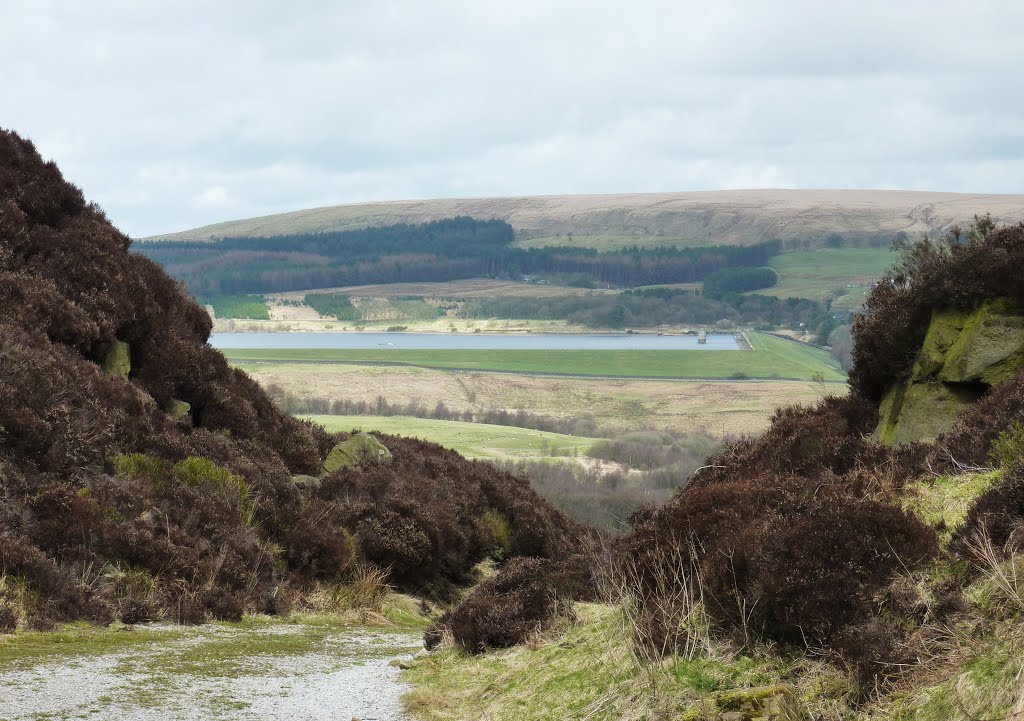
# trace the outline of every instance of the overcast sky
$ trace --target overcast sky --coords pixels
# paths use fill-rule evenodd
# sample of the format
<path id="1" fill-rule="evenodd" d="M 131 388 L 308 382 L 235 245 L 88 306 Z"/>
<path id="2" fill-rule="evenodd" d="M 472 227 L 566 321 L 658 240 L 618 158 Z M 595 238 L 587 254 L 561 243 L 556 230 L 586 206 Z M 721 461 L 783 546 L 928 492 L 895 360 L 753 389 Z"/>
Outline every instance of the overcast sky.
<path id="1" fill-rule="evenodd" d="M 979 0 L 858 2 L 594 0 L 406 0 L 314 1 L 0 0 L 0 125 L 26 135 L 131 236 L 175 231 L 217 221 L 336 203 L 381 199 L 772 187 L 813 188 L 902 188 L 978 192 L 1024 193 L 1024 2 Z"/>

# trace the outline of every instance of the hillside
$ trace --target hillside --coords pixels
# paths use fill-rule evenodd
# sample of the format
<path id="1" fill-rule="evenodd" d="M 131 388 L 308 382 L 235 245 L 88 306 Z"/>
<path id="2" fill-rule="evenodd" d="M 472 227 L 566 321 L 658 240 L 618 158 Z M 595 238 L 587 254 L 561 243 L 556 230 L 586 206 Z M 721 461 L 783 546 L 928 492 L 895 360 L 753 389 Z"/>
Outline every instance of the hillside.
<path id="1" fill-rule="evenodd" d="M 983 218 L 963 232 L 914 243 L 872 289 L 855 327 L 849 394 L 777 411 L 763 436 L 737 439 L 705 462 L 666 502 L 631 512 L 626 534 L 613 539 L 566 517 L 540 498 L 526 480 L 429 443 L 385 434 L 335 434 L 284 414 L 252 379 L 208 345 L 212 321 L 199 305 L 151 260 L 128 252 L 129 241 L 21 137 L 0 131 L 0 454 L 0 641 L 16 653 L 44 655 L 69 635 L 25 632 L 69 621 L 194 623 L 257 614 L 281 615 L 317 596 L 343 600 L 396 587 L 431 599 L 406 613 L 431 616 L 423 653 L 408 669 L 410 712 L 424 719 L 713 719 L 719 721 L 822 719 L 962 720 L 1019 718 L 1024 710 L 1024 293 L 1024 223 L 1002 228 Z M 814 362 L 803 348 L 772 338 L 796 362 Z M 224 644 L 182 664 L 194 669 L 224 653 Z M 156 665 L 173 672 L 175 660 L 157 656 Z M 114 628 L 103 643 L 131 637 Z"/>
<path id="2" fill-rule="evenodd" d="M 1024 713 L 1024 555 L 1024 287 L 1017 272 L 1024 257 L 1024 224 L 999 229 L 984 219 L 961 234 L 913 244 L 875 287 L 854 327 L 855 349 L 849 396 L 826 398 L 815 406 L 780 408 L 765 435 L 738 440 L 713 457 L 664 504 L 635 512 L 609 558 L 598 560 L 601 604 L 570 604 L 543 563 L 512 562 L 439 619 L 425 638 L 435 652 L 415 662 L 407 677 L 416 685 L 407 700 L 418 718 L 451 721 L 463 719 L 668 719 L 735 721 L 818 719 L 890 719 L 897 721 L 1020 719 Z M 562 606 L 541 603 L 545 593 L 564 599 Z"/>
<path id="3" fill-rule="evenodd" d="M 635 245 L 663 245 L 752 244 L 771 240 L 820 241 L 836 232 L 850 242 L 872 242 L 886 246 L 893 235 L 903 231 L 911 237 L 942 232 L 953 225 L 969 222 L 975 214 L 990 213 L 995 221 L 1007 223 L 1024 220 L 1024 195 L 998 195 L 876 190 L 736 190 L 671 193 L 595 195 L 562 195 L 508 198 L 450 199 L 355 203 L 224 222 L 185 231 L 154 236 L 148 240 L 206 240 L 225 237 L 264 236 L 342 230 L 401 223 L 418 223 L 460 216 L 507 221 L 514 229 L 518 244 L 532 247 L 552 244 L 590 246 L 606 249 Z"/>
<path id="4" fill-rule="evenodd" d="M 524 480 L 428 443 L 383 435 L 333 434 L 281 412 L 258 385 L 208 344 L 212 321 L 202 307 L 154 262 L 128 251 L 130 242 L 24 138 L 0 130 L 0 390 L 0 633 L 82 619 L 103 623 L 164 619 L 187 623 L 238 618 L 247 613 L 283 614 L 317 588 L 342 589 L 367 574 L 379 574 L 381 582 L 441 598 L 467 579 L 473 566 L 493 554 L 566 557 L 586 532 L 540 498 Z"/>

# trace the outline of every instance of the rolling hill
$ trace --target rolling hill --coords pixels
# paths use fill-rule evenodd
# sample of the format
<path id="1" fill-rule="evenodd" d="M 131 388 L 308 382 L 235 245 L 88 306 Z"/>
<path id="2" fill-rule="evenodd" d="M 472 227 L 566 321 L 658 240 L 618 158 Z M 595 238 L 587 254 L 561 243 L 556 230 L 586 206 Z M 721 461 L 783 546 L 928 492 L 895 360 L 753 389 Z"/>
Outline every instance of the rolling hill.
<path id="1" fill-rule="evenodd" d="M 1024 195 L 967 194 L 878 190 L 781 190 L 769 189 L 604 195 L 561 195 L 526 197 L 395 201 L 348 204 L 225 222 L 153 237 L 146 240 L 205 240 L 228 237 L 261 236 L 354 229 L 375 225 L 424 222 L 462 215 L 476 218 L 505 220 L 514 228 L 519 246 L 576 245 L 609 249 L 632 246 L 731 244 L 746 245 L 777 238 L 794 243 L 821 242 L 833 234 L 840 234 L 846 243 L 887 245 L 890 238 L 901 231 L 912 237 L 925 233 L 936 233 L 971 220 L 974 214 L 990 213 L 998 223 L 1024 221 Z"/>

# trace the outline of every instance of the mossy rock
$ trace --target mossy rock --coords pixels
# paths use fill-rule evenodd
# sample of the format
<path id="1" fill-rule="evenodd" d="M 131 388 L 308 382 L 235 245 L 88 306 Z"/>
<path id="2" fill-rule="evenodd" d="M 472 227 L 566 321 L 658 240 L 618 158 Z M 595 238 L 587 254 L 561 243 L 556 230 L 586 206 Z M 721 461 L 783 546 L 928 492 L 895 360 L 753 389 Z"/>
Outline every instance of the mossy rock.
<path id="1" fill-rule="evenodd" d="M 313 476 L 302 474 L 292 476 L 292 481 L 299 487 L 315 490 L 320 487 L 321 483 L 320 478 Z"/>
<path id="2" fill-rule="evenodd" d="M 906 384 L 900 396 L 899 389 L 893 391 L 892 405 L 876 431 L 876 439 L 884 443 L 894 445 L 933 440 L 950 429 L 958 413 L 975 402 L 979 394 L 971 388 L 937 382 L 917 382 Z"/>
<path id="3" fill-rule="evenodd" d="M 175 420 L 181 419 L 187 416 L 191 410 L 191 405 L 185 401 L 175 400 L 172 399 L 168 408 L 168 414 Z"/>
<path id="4" fill-rule="evenodd" d="M 951 428 L 957 413 L 978 400 L 990 386 L 1015 376 L 1024 368 L 1024 312 L 1006 299 L 995 299 L 984 303 L 972 311 L 953 309 L 934 309 L 924 341 L 918 353 L 910 380 L 890 387 L 883 396 L 879 409 L 879 422 L 873 437 L 877 441 L 891 445 L 934 439 Z"/>
<path id="5" fill-rule="evenodd" d="M 386 463 L 391 461 L 392 455 L 388 448 L 369 433 L 357 433 L 334 447 L 328 455 L 324 463 L 322 473 L 326 475 L 343 468 L 359 465 L 365 463 Z"/>
<path id="6" fill-rule="evenodd" d="M 121 341 L 115 341 L 105 357 L 102 364 L 102 369 L 108 376 L 128 378 L 131 370 L 130 353 L 130 348 L 128 343 Z"/>
<path id="7" fill-rule="evenodd" d="M 967 317 L 958 337 L 945 354 L 944 361 L 938 375 L 942 381 L 954 383 L 981 383 L 992 385 L 1015 376 L 1024 366 L 1024 315 L 1004 298 L 986 302 Z"/>
<path id="8" fill-rule="evenodd" d="M 805 721 L 810 717 L 799 701 L 793 689 L 789 686 L 777 685 L 730 691 L 719 695 L 716 700 L 716 705 L 720 713 L 717 718 L 721 721 Z"/>
<path id="9" fill-rule="evenodd" d="M 879 410 L 879 422 L 873 437 L 875 441 L 891 445 L 895 445 L 900 411 L 902 410 L 907 384 L 901 383 L 892 385 L 886 392 L 882 399 Z"/>
<path id="10" fill-rule="evenodd" d="M 933 311 L 928 330 L 915 364 L 912 379 L 917 380 L 926 380 L 935 376 L 942 370 L 948 352 L 958 339 L 971 314 L 957 309 L 938 309 Z"/>

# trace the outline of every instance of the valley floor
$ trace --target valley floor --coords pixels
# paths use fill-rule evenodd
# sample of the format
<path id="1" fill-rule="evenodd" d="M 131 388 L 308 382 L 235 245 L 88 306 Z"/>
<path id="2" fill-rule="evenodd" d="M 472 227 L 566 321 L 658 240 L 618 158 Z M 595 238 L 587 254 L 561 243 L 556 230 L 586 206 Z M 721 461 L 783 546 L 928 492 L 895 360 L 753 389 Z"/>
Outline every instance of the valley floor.
<path id="1" fill-rule="evenodd" d="M 394 404 L 416 403 L 431 409 L 439 402 L 454 411 L 517 410 L 559 418 L 593 416 L 601 430 L 624 432 L 649 428 L 687 432 L 700 431 L 719 438 L 763 432 L 774 409 L 796 403 L 812 404 L 826 394 L 846 391 L 838 384 L 825 385 L 810 381 L 714 382 L 601 378 L 587 379 L 449 370 L 402 366 L 380 366 L 338 363 L 253 362 L 237 360 L 233 363 L 250 373 L 264 388 L 298 398 L 342 399 L 373 404 L 379 396 Z"/>

